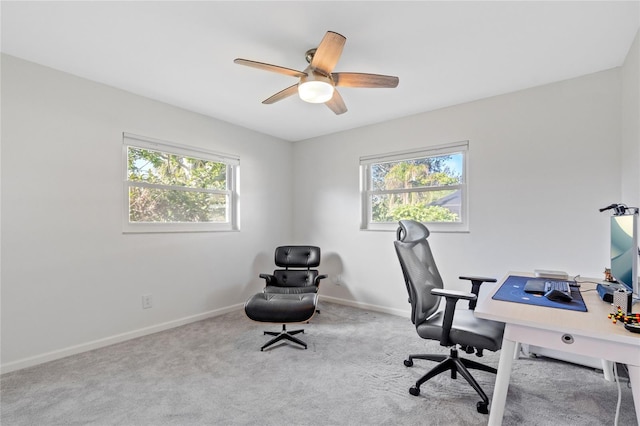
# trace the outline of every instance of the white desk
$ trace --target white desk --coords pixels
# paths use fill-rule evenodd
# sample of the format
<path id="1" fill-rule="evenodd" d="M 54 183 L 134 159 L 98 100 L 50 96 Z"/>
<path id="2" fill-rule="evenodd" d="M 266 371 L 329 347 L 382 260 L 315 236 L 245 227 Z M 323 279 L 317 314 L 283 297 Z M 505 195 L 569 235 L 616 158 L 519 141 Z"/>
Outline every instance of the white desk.
<path id="1" fill-rule="evenodd" d="M 606 316 L 613 311 L 611 305 L 602 301 L 596 291 L 584 291 L 594 289 L 596 284 L 582 283 L 581 292 L 589 312 L 582 312 L 495 300 L 491 298 L 506 279 L 505 276 L 487 296 L 478 301 L 475 313 L 478 317 L 506 323 L 490 412 L 489 425 L 500 425 L 502 421 L 515 351 L 518 343 L 524 343 L 566 352 L 590 356 L 628 365 L 636 416 L 640 420 L 640 334 L 627 331 L 621 324 L 614 324 Z M 506 275 L 533 276 L 532 274 L 513 272 Z"/>

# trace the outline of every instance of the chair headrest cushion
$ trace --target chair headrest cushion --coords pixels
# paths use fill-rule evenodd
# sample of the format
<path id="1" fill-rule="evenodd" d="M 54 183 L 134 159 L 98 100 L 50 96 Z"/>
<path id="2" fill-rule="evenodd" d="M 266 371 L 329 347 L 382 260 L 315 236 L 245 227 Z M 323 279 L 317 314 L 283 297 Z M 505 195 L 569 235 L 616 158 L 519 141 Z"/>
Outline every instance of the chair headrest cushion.
<path id="1" fill-rule="evenodd" d="M 419 222 L 412 220 L 399 220 L 399 227 L 397 231 L 397 240 L 404 242 L 414 242 L 425 239 L 430 235 L 430 232 L 425 225 Z"/>
<path id="2" fill-rule="evenodd" d="M 320 262 L 321 254 L 320 248 L 315 246 L 281 246 L 276 248 L 275 253 L 275 264 L 280 267 L 304 267 L 306 268 L 319 266 Z"/>

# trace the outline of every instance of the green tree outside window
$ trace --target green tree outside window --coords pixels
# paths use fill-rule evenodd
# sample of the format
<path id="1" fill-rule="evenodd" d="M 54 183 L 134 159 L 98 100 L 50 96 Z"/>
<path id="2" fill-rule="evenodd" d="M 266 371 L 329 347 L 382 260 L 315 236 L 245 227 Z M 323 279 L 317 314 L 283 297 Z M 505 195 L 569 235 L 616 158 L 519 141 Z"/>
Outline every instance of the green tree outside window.
<path id="1" fill-rule="evenodd" d="M 229 202 L 227 192 L 227 167 L 224 163 L 129 146 L 127 150 L 129 191 L 129 221 L 136 222 L 166 223 L 171 222 L 227 222 L 227 206 Z"/>

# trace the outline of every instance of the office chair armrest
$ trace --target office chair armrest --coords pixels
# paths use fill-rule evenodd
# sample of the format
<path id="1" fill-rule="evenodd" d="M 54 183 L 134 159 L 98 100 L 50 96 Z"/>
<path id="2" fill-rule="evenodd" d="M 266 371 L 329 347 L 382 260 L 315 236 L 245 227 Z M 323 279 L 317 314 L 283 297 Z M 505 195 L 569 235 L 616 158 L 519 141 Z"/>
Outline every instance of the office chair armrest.
<path id="1" fill-rule="evenodd" d="M 484 282 L 489 282 L 494 283 L 498 281 L 494 278 L 487 277 L 469 276 L 460 276 L 459 279 L 472 281 L 472 288 L 471 292 L 477 296 L 478 296 L 480 287 Z M 469 302 L 469 309 L 474 310 L 476 306 L 476 301 L 474 300 Z"/>
<path id="2" fill-rule="evenodd" d="M 435 288 L 431 290 L 431 294 L 442 296 L 446 298 L 450 297 L 454 299 L 454 304 L 458 299 L 469 300 L 474 300 L 478 297 L 472 293 L 454 290 L 448 289 Z"/>
<path id="3" fill-rule="evenodd" d="M 259 277 L 264 279 L 266 280 L 266 284 L 267 286 L 271 285 L 275 285 L 277 282 L 275 276 L 268 274 L 261 273 L 259 276 Z"/>
<path id="4" fill-rule="evenodd" d="M 477 297 L 475 294 L 471 293 L 453 290 L 448 290 L 436 288 L 431 290 L 431 294 L 445 297 L 446 302 L 441 334 L 440 343 L 443 346 L 451 346 L 452 344 L 450 340 L 450 333 L 455 312 L 455 307 L 458 300 L 467 300 L 471 303 L 476 301 Z"/>

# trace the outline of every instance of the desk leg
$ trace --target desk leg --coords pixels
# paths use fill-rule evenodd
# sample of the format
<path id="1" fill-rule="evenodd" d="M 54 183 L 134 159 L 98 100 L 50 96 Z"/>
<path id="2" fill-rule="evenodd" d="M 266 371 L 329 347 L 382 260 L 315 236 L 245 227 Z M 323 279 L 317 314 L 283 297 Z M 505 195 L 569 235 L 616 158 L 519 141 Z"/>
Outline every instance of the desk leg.
<path id="1" fill-rule="evenodd" d="M 517 346 L 516 342 L 503 338 L 497 374 L 492 399 L 488 426 L 497 426 L 501 425 L 505 407 L 507 394 L 515 351 Z"/>
<path id="2" fill-rule="evenodd" d="M 637 420 L 640 425 L 640 366 L 628 365 L 629 377 L 632 388 L 632 392 L 635 409 Z"/>
<path id="3" fill-rule="evenodd" d="M 602 358 L 601 363 L 603 370 L 604 378 L 606 381 L 613 382 L 615 381 L 613 374 L 613 363 L 614 362 L 603 359 Z"/>

